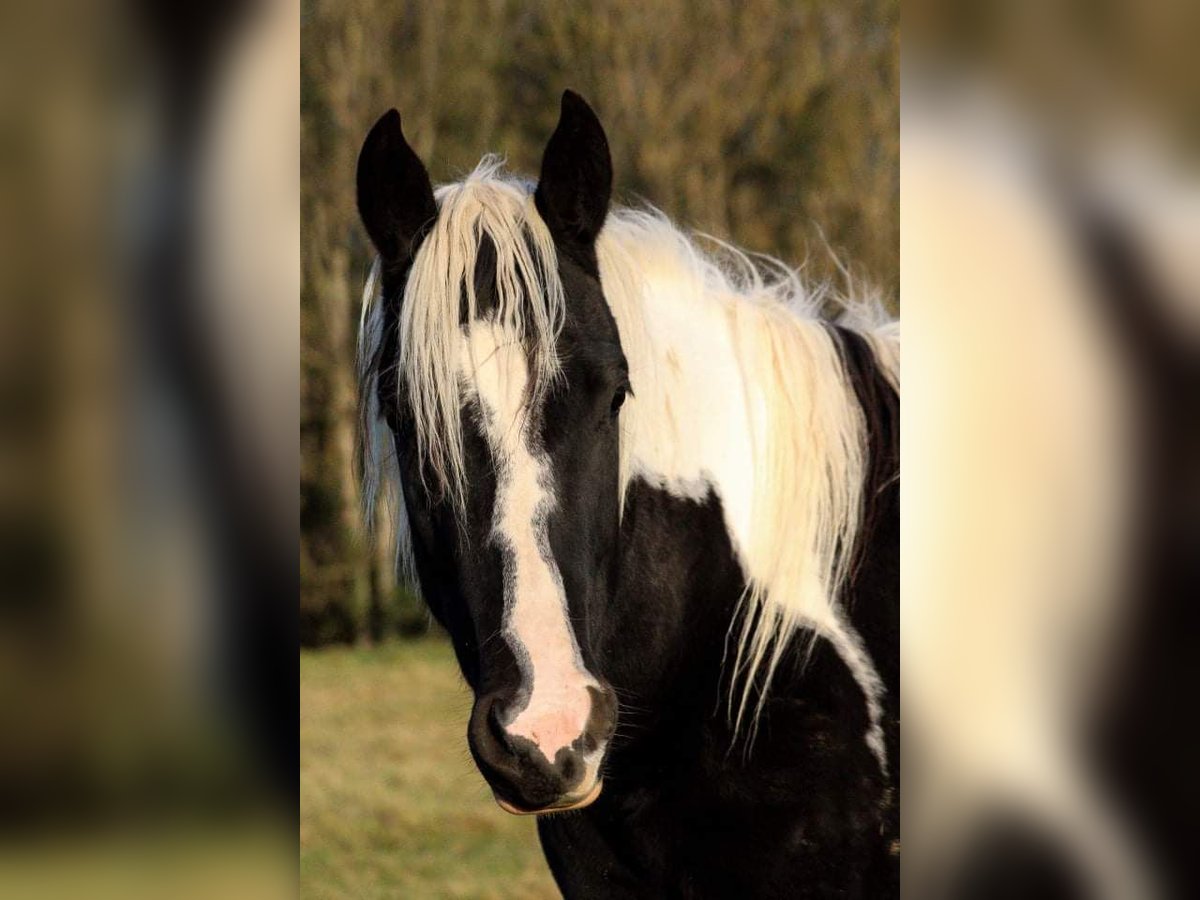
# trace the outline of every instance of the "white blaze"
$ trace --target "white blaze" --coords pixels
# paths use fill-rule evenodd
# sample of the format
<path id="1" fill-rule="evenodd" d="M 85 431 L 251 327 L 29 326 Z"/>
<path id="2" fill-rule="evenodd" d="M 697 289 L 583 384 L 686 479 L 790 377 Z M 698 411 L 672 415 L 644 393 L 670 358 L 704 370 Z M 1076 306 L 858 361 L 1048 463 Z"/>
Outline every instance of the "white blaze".
<path id="1" fill-rule="evenodd" d="M 512 332 L 477 321 L 463 337 L 462 365 L 465 387 L 477 400 L 483 413 L 481 425 L 496 462 L 496 496 L 491 539 L 505 551 L 503 634 L 521 665 L 526 703 L 505 726 L 508 733 L 531 740 L 549 760 L 583 734 L 592 707 L 588 688 L 600 685 L 585 669 L 570 621 L 563 581 L 548 546 L 547 519 L 556 504 L 550 465 L 532 433 L 525 406 L 528 368 L 523 348 Z"/>

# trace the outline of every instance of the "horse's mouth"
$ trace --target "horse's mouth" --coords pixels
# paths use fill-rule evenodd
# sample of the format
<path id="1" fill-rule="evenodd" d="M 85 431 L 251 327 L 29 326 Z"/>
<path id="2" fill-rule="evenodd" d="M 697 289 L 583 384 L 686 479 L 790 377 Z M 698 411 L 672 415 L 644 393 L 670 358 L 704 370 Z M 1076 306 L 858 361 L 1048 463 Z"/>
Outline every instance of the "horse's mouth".
<path id="1" fill-rule="evenodd" d="M 603 783 L 602 779 L 597 779 L 592 788 L 584 796 L 566 797 L 560 802 L 537 809 L 525 809 L 518 807 L 496 795 L 495 800 L 500 807 L 507 812 L 516 815 L 540 815 L 563 812 L 585 808 L 595 801 L 601 793 Z"/>

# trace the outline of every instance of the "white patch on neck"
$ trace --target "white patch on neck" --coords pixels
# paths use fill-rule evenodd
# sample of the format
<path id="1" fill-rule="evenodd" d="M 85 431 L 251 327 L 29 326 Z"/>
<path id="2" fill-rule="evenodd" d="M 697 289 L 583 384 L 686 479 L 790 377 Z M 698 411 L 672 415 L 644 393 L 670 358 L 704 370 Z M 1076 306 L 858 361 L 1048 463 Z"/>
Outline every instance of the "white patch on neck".
<path id="1" fill-rule="evenodd" d="M 556 503 L 549 461 L 529 429 L 525 395 L 528 383 L 528 366 L 523 347 L 513 332 L 477 320 L 463 335 L 461 368 L 465 390 L 480 403 L 483 430 L 496 462 L 496 496 L 491 539 L 505 551 L 503 636 L 514 652 L 523 675 L 526 705 L 504 724 L 508 734 L 530 739 L 551 762 L 559 749 L 568 746 L 583 734 L 592 708 L 588 687 L 599 688 L 597 680 L 585 669 L 572 627 L 562 578 L 548 545 L 547 520 Z"/>
<path id="2" fill-rule="evenodd" d="M 845 617 L 838 595 L 846 569 L 839 548 L 855 545 L 866 462 L 865 428 L 853 389 L 846 376 L 837 343 L 794 277 L 769 285 L 747 259 L 742 278 L 731 277 L 661 220 L 631 213 L 603 233 L 599 247 L 601 275 L 629 363 L 634 396 L 622 412 L 623 472 L 679 497 L 701 501 L 711 492 L 719 499 L 728 537 L 749 582 L 742 621 L 736 621 L 728 660 L 741 675 L 737 696 L 731 694 L 730 710 L 736 730 L 745 718 L 752 730 L 762 703 L 750 703 L 753 675 L 769 680 L 792 635 L 804 629 L 829 640 L 862 688 L 870 721 L 865 741 L 886 771 L 882 724 L 882 683 L 862 642 Z M 889 373 L 899 362 L 898 328 L 888 324 L 866 334 Z"/>

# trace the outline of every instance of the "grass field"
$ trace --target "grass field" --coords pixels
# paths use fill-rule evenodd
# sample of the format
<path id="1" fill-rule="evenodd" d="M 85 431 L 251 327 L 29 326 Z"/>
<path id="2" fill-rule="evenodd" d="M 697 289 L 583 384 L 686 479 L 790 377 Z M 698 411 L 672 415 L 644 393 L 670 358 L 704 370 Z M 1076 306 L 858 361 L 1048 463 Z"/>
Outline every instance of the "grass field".
<path id="1" fill-rule="evenodd" d="M 558 896 L 538 845 L 533 819 L 510 816 L 498 808 L 470 758 L 464 739 L 471 694 L 461 682 L 449 645 L 433 638 L 368 649 L 330 649 L 300 652 L 301 825 L 300 830 L 301 895 L 306 898 L 472 898 L 536 900 Z"/>

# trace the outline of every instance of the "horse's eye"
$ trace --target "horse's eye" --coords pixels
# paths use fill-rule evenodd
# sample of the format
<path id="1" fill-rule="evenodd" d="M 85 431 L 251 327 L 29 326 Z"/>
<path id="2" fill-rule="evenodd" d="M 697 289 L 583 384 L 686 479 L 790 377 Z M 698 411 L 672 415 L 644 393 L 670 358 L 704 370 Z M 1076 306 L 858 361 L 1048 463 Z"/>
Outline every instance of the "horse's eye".
<path id="1" fill-rule="evenodd" d="M 625 401 L 629 389 L 625 386 L 621 386 L 615 393 L 611 402 L 610 413 L 612 417 L 616 417 Z"/>

